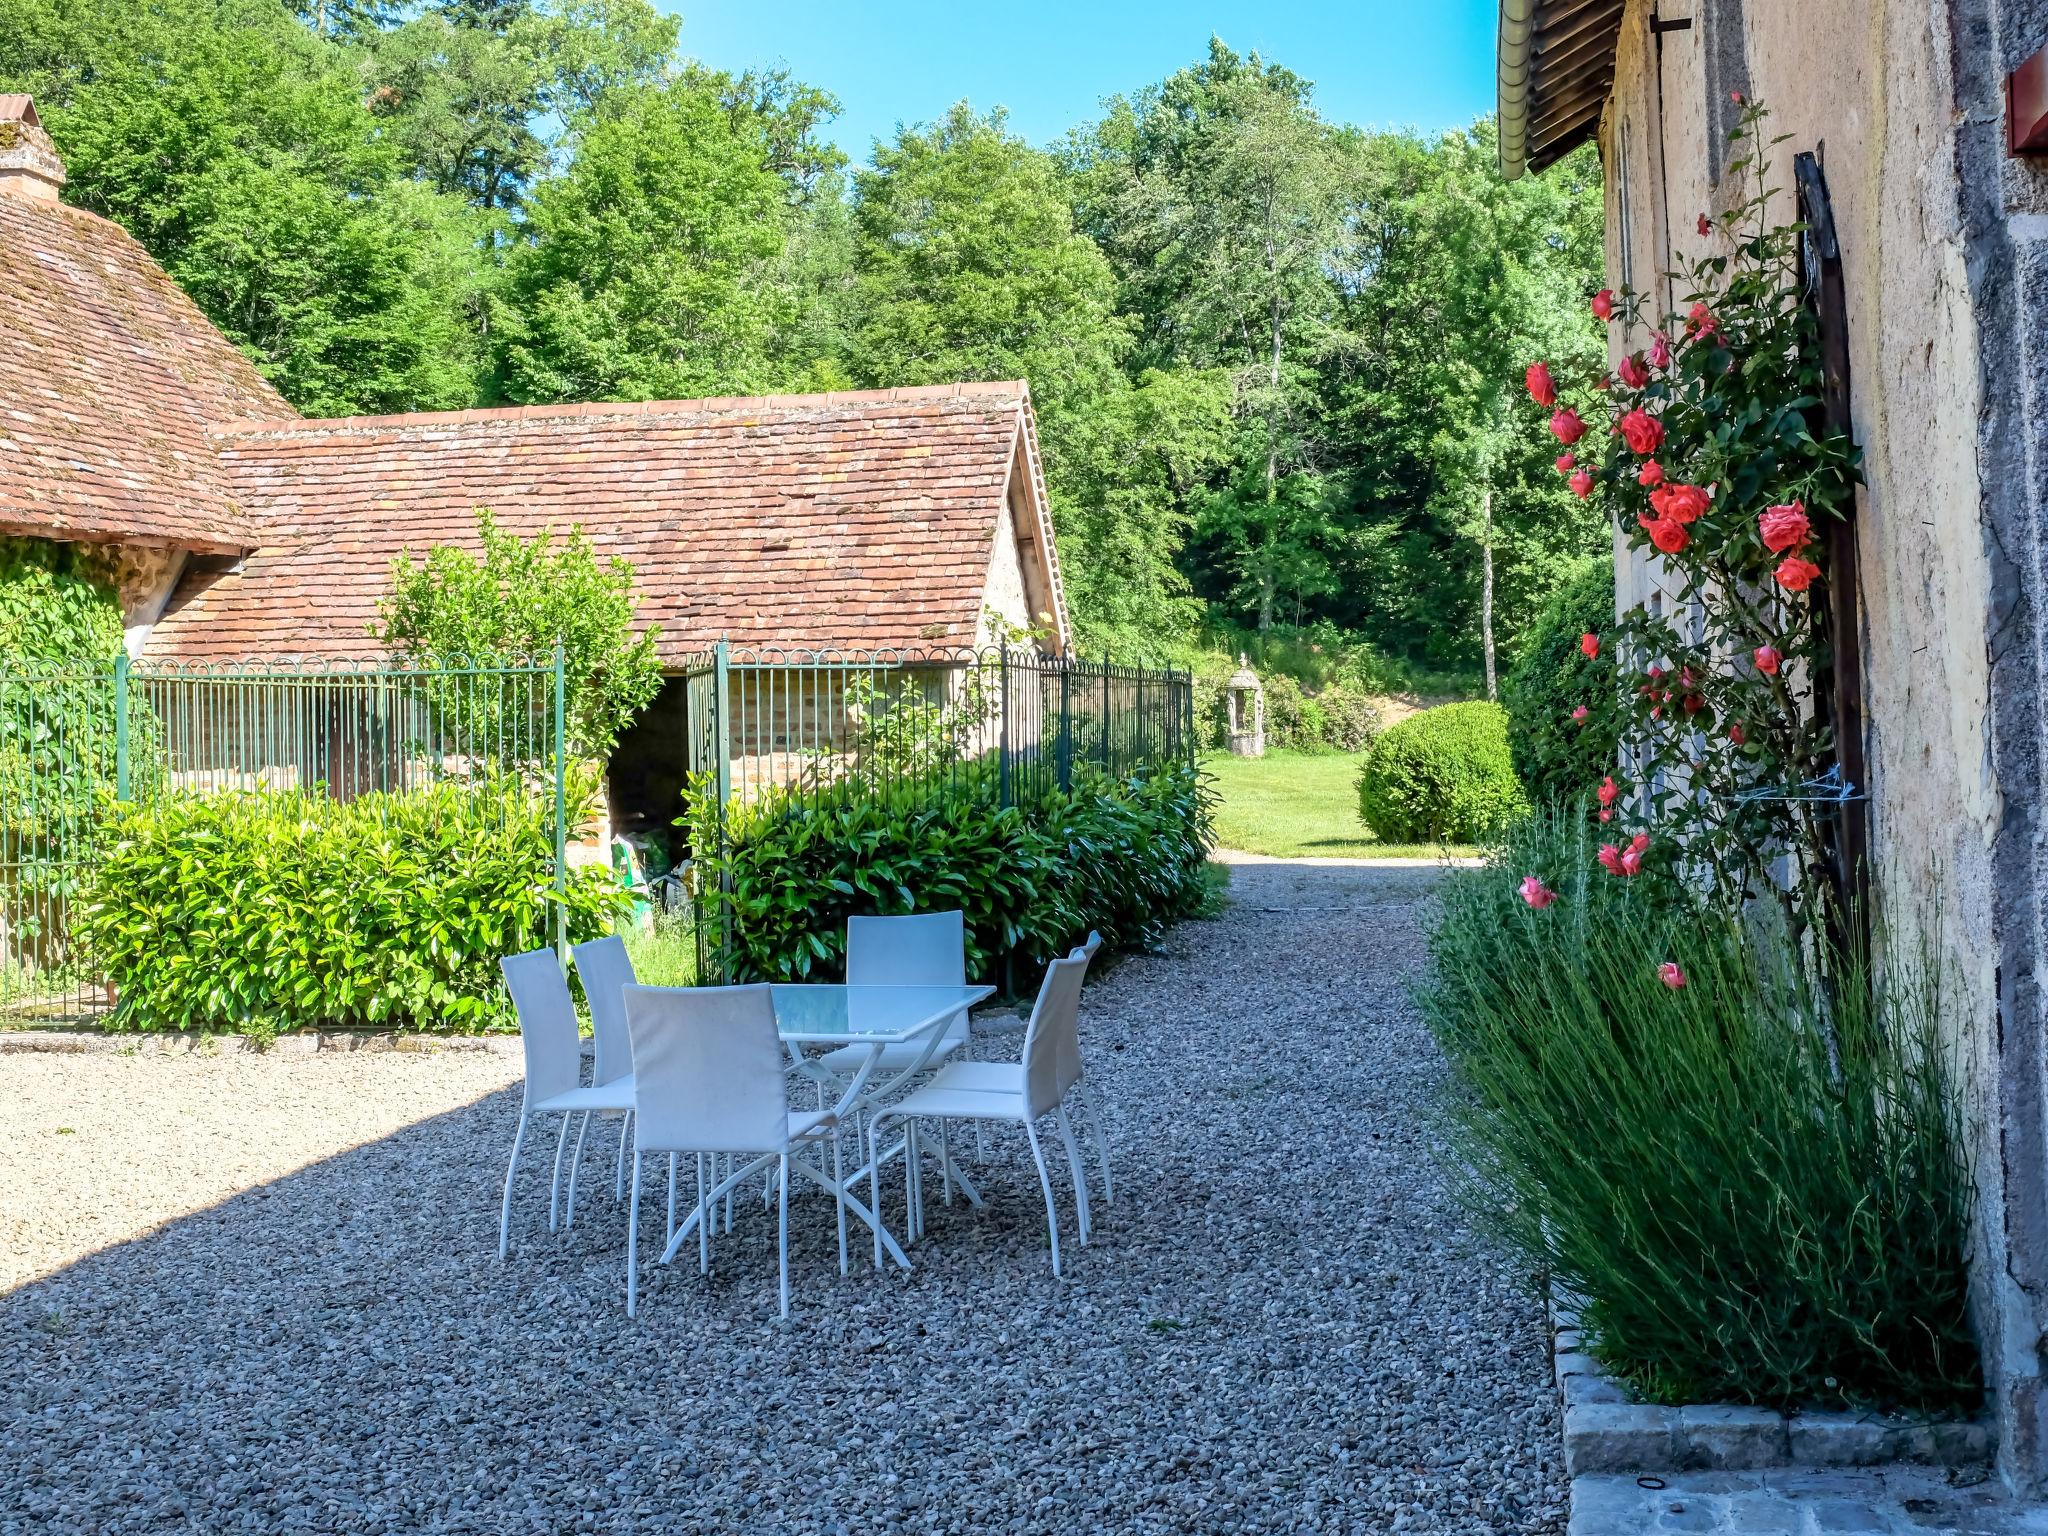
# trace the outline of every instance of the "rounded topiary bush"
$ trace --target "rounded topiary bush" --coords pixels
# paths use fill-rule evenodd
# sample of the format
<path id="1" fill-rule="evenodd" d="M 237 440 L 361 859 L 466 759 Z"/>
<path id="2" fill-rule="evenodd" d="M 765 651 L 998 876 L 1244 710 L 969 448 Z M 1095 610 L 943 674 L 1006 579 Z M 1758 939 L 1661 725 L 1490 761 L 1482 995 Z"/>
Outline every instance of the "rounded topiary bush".
<path id="1" fill-rule="evenodd" d="M 1382 732 L 1363 766 L 1358 782 L 1361 817 L 1379 839 L 1390 842 L 1474 842 L 1498 834 L 1529 808 L 1510 759 L 1507 714 L 1497 703 L 1477 701 L 1441 706 L 1418 713 Z"/>
<path id="2" fill-rule="evenodd" d="M 1557 591 L 1524 635 L 1520 652 L 1501 689 L 1508 716 L 1513 765 L 1521 782 L 1536 802 L 1560 806 L 1591 791 L 1615 764 L 1621 718 L 1611 680 L 1611 663 L 1605 658 L 1587 658 L 1580 648 L 1584 633 L 1607 634 L 1616 622 L 1613 564 L 1605 559 L 1588 563 Z M 1574 720 L 1573 711 L 1582 706 L 1588 711 L 1583 721 Z"/>

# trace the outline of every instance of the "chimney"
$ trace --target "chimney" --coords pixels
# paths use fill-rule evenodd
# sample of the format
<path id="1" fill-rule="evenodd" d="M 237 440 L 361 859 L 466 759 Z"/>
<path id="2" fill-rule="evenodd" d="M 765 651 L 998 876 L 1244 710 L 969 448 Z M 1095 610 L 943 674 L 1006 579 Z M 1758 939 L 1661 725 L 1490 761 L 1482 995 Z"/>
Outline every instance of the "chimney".
<path id="1" fill-rule="evenodd" d="M 43 128 L 31 98 L 21 94 L 0 94 L 0 195 L 54 202 L 67 179 L 63 165 L 47 132 Z"/>

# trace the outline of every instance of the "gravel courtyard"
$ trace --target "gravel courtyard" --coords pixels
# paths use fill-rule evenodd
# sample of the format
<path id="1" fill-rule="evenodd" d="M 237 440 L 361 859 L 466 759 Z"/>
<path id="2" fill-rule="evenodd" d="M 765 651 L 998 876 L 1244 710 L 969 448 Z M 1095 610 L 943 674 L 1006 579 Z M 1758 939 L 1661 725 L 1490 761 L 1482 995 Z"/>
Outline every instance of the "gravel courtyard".
<path id="1" fill-rule="evenodd" d="M 776 1322 L 773 1213 L 748 1208 L 705 1281 L 691 1262 L 643 1269 L 639 1320 L 622 1312 L 624 1212 L 610 1197 L 610 1140 L 588 1156 L 575 1230 L 547 1233 L 545 1157 L 529 1154 L 515 1207 L 512 1262 L 495 1261 L 497 1200 L 516 1107 L 516 1057 L 494 1053 L 222 1057 L 0 1054 L 0 1532 L 1038 1532 L 1561 1532 L 1564 1482 L 1540 1307 L 1468 1231 L 1435 1172 L 1423 1114 L 1441 1069 L 1404 993 L 1423 950 L 1417 916 L 1434 871 L 1244 864 L 1223 919 L 1181 927 L 1160 954 L 1118 962 L 1087 990 L 1081 1035 L 1109 1121 L 1119 1198 L 1057 1283 L 1047 1267 L 1038 1190 L 1020 1139 L 992 1136 L 981 1174 L 989 1211 L 932 1205 L 915 1272 L 837 1276 L 830 1201 L 807 1196 L 791 1206 L 793 1315 Z"/>

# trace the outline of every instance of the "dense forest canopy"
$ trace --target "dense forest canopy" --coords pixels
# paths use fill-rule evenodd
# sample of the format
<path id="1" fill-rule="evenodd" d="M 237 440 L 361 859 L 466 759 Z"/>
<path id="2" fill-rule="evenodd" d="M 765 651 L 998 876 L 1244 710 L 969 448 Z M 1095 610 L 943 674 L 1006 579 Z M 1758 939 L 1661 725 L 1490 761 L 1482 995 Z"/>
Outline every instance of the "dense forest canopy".
<path id="1" fill-rule="evenodd" d="M 1441 669 L 1477 669 L 1489 567 L 1502 654 L 1572 564 L 1607 538 L 1551 465 L 1555 450 L 1502 395 L 1530 357 L 1593 366 L 1601 339 L 1583 304 L 1600 268 L 1600 193 L 1590 150 L 1541 177 L 1500 180 L 1489 120 L 1433 138 L 1326 123 L 1305 78 L 1220 43 L 1171 78 L 1104 102 L 1101 118 L 1042 148 L 966 104 L 875 146 L 860 166 L 830 140 L 835 100 L 779 71 L 725 72 L 687 58 L 676 18 L 629 0 L 0 0 L 0 90 L 31 91 L 70 168 L 69 200 L 121 221 L 297 406 L 313 415 L 1027 377 L 1034 391 L 1075 619 L 1088 646 L 1125 656 L 1186 654 L 1206 629 L 1331 637 Z"/>

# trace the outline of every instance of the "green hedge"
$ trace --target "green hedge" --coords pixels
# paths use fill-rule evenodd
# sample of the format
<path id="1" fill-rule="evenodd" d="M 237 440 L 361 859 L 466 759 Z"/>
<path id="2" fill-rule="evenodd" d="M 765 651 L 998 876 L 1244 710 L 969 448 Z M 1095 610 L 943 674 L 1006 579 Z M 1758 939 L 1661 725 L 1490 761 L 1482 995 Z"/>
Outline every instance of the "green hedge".
<path id="1" fill-rule="evenodd" d="M 1534 801 L 1562 806 L 1589 794 L 1616 763 L 1621 719 L 1614 688 L 1611 658 L 1587 658 L 1580 647 L 1584 633 L 1609 636 L 1616 618 L 1613 561 L 1605 559 L 1590 563 L 1559 589 L 1524 636 L 1521 651 L 1501 690 L 1509 720 L 1512 760 L 1519 778 Z M 1572 712 L 1581 705 L 1588 711 L 1584 722 L 1574 721 Z"/>
<path id="2" fill-rule="evenodd" d="M 117 807 L 93 874 L 80 934 L 117 994 L 116 1027 L 141 1030 L 200 1029 L 269 1036 L 288 1028 L 374 1024 L 388 1029 L 481 1031 L 515 1027 L 497 966 L 498 957 L 547 943 L 552 928 L 552 804 L 506 783 L 483 786 L 447 785 L 340 801 L 319 793 L 173 794 L 136 807 Z M 623 897 L 609 869 L 593 867 L 573 874 L 566 898 L 572 940 L 604 932 Z"/>
<path id="3" fill-rule="evenodd" d="M 1506 714 L 1497 704 L 1479 701 L 1441 706 L 1414 714 L 1383 733 L 1362 767 L 1358 783 L 1361 818 L 1385 842 L 1477 842 L 1496 836 L 1527 810 L 1527 802 L 1510 762 Z"/>
<path id="4" fill-rule="evenodd" d="M 1945 1410 L 1975 1408 L 1982 1396 L 1967 1301 L 1971 1179 L 1931 973 L 1893 945 L 1884 977 L 1822 946 L 1793 946 L 1765 906 L 1739 916 L 1708 907 L 1665 868 L 1624 880 L 1600 870 L 1581 816 L 1543 811 L 1519 825 L 1493 862 L 1445 882 L 1423 1007 L 1462 1089 L 1448 1098 L 1457 1167 L 1482 1215 L 1551 1280 L 1579 1296 L 1589 1347 L 1652 1401 Z M 1541 909 L 1522 900 L 1518 886 L 1532 874 L 1558 895 Z"/>
<path id="5" fill-rule="evenodd" d="M 1083 771 L 1071 795 L 1054 794 L 1026 806 L 1000 806 L 986 775 L 966 775 L 957 792 L 937 800 L 918 787 L 878 790 L 863 786 L 777 792 L 728 815 L 723 851 L 719 851 L 714 803 L 699 794 L 692 823 L 701 890 L 730 889 L 734 980 L 835 979 L 843 974 L 846 917 L 957 909 L 966 914 L 969 975 L 1000 982 L 1003 958 L 1014 955 L 1035 966 L 1098 929 L 1111 948 L 1148 944 L 1176 920 L 1204 911 L 1210 895 L 1203 871 L 1211 841 L 1212 797 L 1197 769 L 1177 766 L 1115 778 Z"/>

